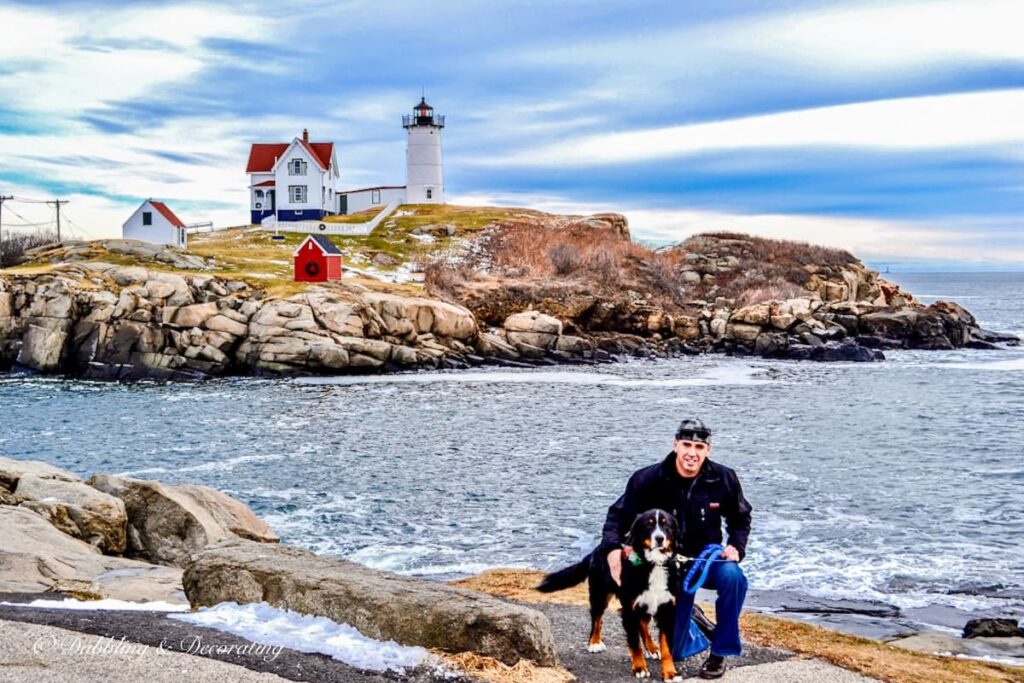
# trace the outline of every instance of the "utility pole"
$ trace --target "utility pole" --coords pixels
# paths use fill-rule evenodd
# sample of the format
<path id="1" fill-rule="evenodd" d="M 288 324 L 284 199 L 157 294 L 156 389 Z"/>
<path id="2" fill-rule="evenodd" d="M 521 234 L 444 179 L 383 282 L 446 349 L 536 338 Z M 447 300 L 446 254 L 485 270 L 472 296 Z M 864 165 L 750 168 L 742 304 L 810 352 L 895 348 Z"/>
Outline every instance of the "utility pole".
<path id="1" fill-rule="evenodd" d="M 57 236 L 58 242 L 61 242 L 60 214 L 60 208 L 61 204 L 65 204 L 69 203 L 69 200 L 59 200 L 59 199 L 52 202 L 47 202 L 48 204 L 52 204 L 56 206 L 56 222 Z"/>

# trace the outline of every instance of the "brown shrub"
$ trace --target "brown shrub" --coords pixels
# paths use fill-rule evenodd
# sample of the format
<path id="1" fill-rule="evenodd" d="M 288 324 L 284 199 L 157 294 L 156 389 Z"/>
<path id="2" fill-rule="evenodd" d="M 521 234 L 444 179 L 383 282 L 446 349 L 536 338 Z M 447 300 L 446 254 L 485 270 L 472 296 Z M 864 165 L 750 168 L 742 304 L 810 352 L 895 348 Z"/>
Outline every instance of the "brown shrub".
<path id="1" fill-rule="evenodd" d="M 548 250 L 548 255 L 556 275 L 568 275 L 579 269 L 583 263 L 579 250 L 574 245 L 561 243 L 551 246 Z"/>
<path id="2" fill-rule="evenodd" d="M 0 243 L 0 268 L 12 266 L 20 262 L 25 252 L 31 249 L 57 242 L 56 235 L 50 232 L 28 233 L 11 233 L 4 231 L 3 239 Z"/>
<path id="3" fill-rule="evenodd" d="M 445 294 L 450 295 L 454 293 L 469 280 L 473 278 L 472 270 L 464 264 L 451 262 L 444 259 L 435 259 L 427 263 L 424 268 L 424 286 L 427 292 L 437 294 Z"/>

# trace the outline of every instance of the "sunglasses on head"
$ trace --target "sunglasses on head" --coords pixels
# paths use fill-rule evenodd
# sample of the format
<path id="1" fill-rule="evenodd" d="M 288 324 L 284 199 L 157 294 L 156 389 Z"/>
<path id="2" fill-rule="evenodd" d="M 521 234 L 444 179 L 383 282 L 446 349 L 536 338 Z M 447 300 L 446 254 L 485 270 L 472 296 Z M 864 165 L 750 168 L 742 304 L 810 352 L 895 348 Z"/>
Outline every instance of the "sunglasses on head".
<path id="1" fill-rule="evenodd" d="M 707 443 L 710 438 L 710 433 L 701 431 L 690 431 L 686 432 L 680 432 L 676 434 L 676 439 L 682 441 L 693 441 Z"/>

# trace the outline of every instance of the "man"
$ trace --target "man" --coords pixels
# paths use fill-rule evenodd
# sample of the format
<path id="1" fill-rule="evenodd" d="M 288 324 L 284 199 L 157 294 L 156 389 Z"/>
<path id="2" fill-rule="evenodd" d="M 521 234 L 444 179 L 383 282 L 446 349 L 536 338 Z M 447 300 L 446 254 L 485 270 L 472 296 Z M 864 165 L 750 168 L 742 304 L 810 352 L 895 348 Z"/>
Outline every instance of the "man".
<path id="1" fill-rule="evenodd" d="M 743 559 L 750 529 L 751 507 L 744 497 L 736 473 L 731 469 L 708 459 L 711 449 L 711 431 L 698 419 L 687 419 L 680 424 L 675 436 L 673 451 L 661 462 L 637 471 L 630 477 L 625 492 L 609 509 L 603 530 L 602 551 L 606 551 L 614 581 L 620 582 L 623 541 L 636 515 L 654 507 L 670 511 L 677 519 L 682 533 L 683 545 L 677 550 L 688 557 L 696 557 L 707 544 L 722 544 L 722 524 L 723 518 L 728 535 L 721 561 L 712 563 L 704 588 L 717 590 L 716 625 L 711 641 L 711 651 L 700 672 L 701 678 L 720 678 L 726 670 L 724 657 L 740 655 L 739 617 L 747 588 L 747 581 L 738 563 Z M 689 624 L 694 598 L 680 589 L 677 600 L 674 656 L 681 660 L 689 645 Z"/>

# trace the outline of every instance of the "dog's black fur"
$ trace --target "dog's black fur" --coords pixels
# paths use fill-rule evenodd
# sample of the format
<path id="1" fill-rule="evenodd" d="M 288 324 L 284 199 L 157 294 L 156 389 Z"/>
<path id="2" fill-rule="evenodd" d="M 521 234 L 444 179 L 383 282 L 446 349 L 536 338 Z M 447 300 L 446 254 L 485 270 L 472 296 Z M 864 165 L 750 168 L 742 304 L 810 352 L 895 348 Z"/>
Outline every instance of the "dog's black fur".
<path id="1" fill-rule="evenodd" d="M 676 597 L 684 570 L 676 550 L 680 540 L 678 522 L 665 510 L 653 509 L 638 515 L 627 537 L 627 543 L 640 559 L 631 561 L 627 551 L 623 550 L 621 586 L 612 580 L 606 552 L 593 551 L 576 564 L 547 575 L 537 589 L 543 592 L 553 592 L 571 587 L 588 579 L 591 619 L 590 652 L 596 652 L 605 649 L 601 637 L 603 616 L 612 595 L 617 596 L 622 607 L 622 621 L 631 655 L 633 675 L 637 677 L 649 677 L 644 654 L 661 658 L 663 678 L 668 681 L 678 680 L 670 652 L 674 627 Z M 658 628 L 661 646 L 655 644 L 650 634 L 649 625 L 652 617 Z"/>

